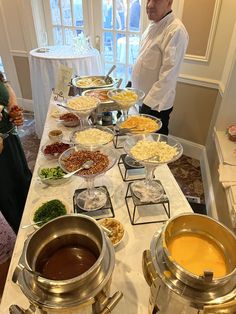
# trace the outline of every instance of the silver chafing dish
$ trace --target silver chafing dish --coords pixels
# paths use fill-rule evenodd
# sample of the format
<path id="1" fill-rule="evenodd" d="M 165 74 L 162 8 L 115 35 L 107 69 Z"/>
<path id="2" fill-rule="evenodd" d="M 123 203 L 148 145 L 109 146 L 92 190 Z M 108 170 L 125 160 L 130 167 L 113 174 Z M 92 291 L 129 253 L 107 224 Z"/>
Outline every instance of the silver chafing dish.
<path id="1" fill-rule="evenodd" d="M 68 215 L 59 217 L 49 222 L 36 231 L 26 240 L 22 254 L 19 263 L 14 272 L 13 277 L 13 281 L 18 284 L 23 293 L 28 299 L 30 303 L 29 309 L 25 310 L 17 305 L 12 305 L 9 312 L 13 314 L 32 313 L 40 313 L 47 314 L 52 313 L 69 314 L 77 314 L 81 313 L 86 314 L 98 313 L 105 314 L 110 313 L 122 297 L 122 293 L 118 291 L 114 295 L 110 297 L 110 288 L 115 261 L 115 255 L 113 247 L 110 241 L 104 234 L 101 228 L 94 219 L 87 216 L 86 215 Z M 74 272 L 73 268 L 78 272 L 78 264 L 74 267 L 72 262 L 65 263 L 68 260 L 65 253 L 62 258 L 52 261 L 60 250 L 70 248 L 74 250 L 82 247 L 88 249 L 90 253 L 96 256 L 94 264 L 89 268 L 80 274 L 71 277 L 71 275 L 62 279 L 56 279 L 53 277 L 45 276 L 45 269 L 52 271 L 55 277 L 54 271 L 59 277 L 64 271 L 63 267 L 59 271 L 55 270 L 61 263 L 65 264 L 65 271 Z M 88 259 L 86 259 L 83 264 L 88 266 Z M 54 263 L 50 270 L 50 263 L 53 261 Z"/>
<path id="2" fill-rule="evenodd" d="M 102 76 L 79 76 L 72 79 L 72 84 L 76 89 L 78 94 L 80 94 L 80 95 L 85 91 L 89 89 L 106 88 L 113 88 L 119 81 L 118 79 L 114 79 L 110 76 L 107 77 L 106 80 L 104 80 L 106 76 L 104 75 Z"/>
<path id="3" fill-rule="evenodd" d="M 183 314 L 230 313 L 236 313 L 236 236 L 227 228 L 218 222 L 204 215 L 192 214 L 184 214 L 170 219 L 161 232 L 154 234 L 149 250 L 144 251 L 143 256 L 143 272 L 146 280 L 150 287 L 149 314 L 168 314 L 179 313 Z M 173 237 L 191 232 L 201 236 L 207 236 L 222 250 L 227 267 L 227 273 L 220 277 L 214 277 L 212 271 L 206 269 L 202 275 L 196 275 L 181 266 L 170 253 L 168 246 Z M 203 253 L 199 250 L 197 254 L 200 262 Z"/>

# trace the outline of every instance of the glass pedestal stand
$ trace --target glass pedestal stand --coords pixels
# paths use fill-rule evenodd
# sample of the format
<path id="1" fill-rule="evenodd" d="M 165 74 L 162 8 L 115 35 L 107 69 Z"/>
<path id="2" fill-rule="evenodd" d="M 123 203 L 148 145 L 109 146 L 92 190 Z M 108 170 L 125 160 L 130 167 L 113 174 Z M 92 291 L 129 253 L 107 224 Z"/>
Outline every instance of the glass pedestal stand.
<path id="1" fill-rule="evenodd" d="M 133 193 L 142 203 L 145 202 L 156 202 L 163 196 L 164 192 L 164 190 L 162 186 L 159 182 L 160 181 L 153 180 L 154 176 L 154 171 L 156 167 L 156 165 L 148 164 L 144 164 L 146 172 L 146 176 L 144 180 L 140 180 L 132 183 L 131 188 L 131 189 Z"/>
<path id="2" fill-rule="evenodd" d="M 77 203 L 78 207 L 85 211 L 93 211 L 97 210 L 101 208 L 106 204 L 107 198 L 106 192 L 102 189 L 94 187 L 94 177 L 89 177 L 85 178 L 87 185 L 87 189 L 81 192 L 77 195 Z"/>
<path id="3" fill-rule="evenodd" d="M 126 154 L 122 154 L 119 159 L 118 163 L 118 167 L 122 178 L 124 182 L 134 181 L 138 180 L 143 179 L 145 175 L 144 171 L 144 167 L 138 163 L 137 163 L 136 167 L 130 166 L 128 162 L 127 164 L 126 161 L 128 155 Z"/>
<path id="4" fill-rule="evenodd" d="M 111 199 L 108 189 L 104 186 L 99 186 L 101 187 L 97 187 L 97 189 L 102 190 L 106 195 L 106 201 L 105 205 L 101 208 L 97 210 L 89 211 L 85 211 L 81 208 L 78 206 L 77 201 L 78 196 L 86 190 L 86 188 L 79 189 L 75 190 L 73 198 L 74 212 L 74 213 L 78 213 L 87 215 L 96 219 L 109 218 L 113 218 L 116 216 L 115 215 Z"/>
<path id="5" fill-rule="evenodd" d="M 132 186 L 133 182 L 129 182 L 125 198 L 126 205 L 128 212 L 131 224 L 136 225 L 153 223 L 166 222 L 170 217 L 170 205 L 169 200 L 163 187 L 160 181 L 156 180 L 155 182 L 160 185 L 163 191 L 163 195 L 158 201 L 148 202 L 141 202 L 140 199 L 135 196 L 132 190 Z"/>

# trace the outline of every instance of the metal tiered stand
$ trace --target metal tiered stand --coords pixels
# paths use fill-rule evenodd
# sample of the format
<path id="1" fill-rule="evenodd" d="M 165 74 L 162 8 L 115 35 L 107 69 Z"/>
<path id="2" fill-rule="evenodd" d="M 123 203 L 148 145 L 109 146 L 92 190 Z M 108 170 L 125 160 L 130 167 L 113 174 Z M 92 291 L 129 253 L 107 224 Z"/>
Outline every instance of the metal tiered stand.
<path id="1" fill-rule="evenodd" d="M 125 142 L 124 149 L 131 159 L 132 158 L 144 166 L 146 173 L 146 179 L 129 182 L 126 193 L 125 200 L 130 220 L 133 225 L 152 223 L 163 222 L 170 218 L 170 204 L 165 190 L 160 181 L 154 179 L 154 171 L 159 165 L 169 163 L 175 161 L 182 155 L 183 151 L 181 144 L 172 137 L 154 133 L 135 135 L 129 137 Z M 169 153 L 163 154 L 164 151 Z"/>
<path id="2" fill-rule="evenodd" d="M 169 200 L 163 187 L 160 181 L 156 180 L 162 187 L 163 189 L 163 196 L 157 201 L 153 203 L 154 202 L 146 202 L 140 201 L 140 200 L 132 191 L 131 186 L 132 182 L 129 182 L 125 198 L 125 200 L 129 216 L 131 224 L 134 225 L 146 224 L 151 223 L 163 222 L 167 221 L 170 217 L 170 205 Z M 167 217 L 160 220 L 161 219 L 158 220 L 138 221 L 139 217 L 136 215 L 140 208 L 141 211 L 144 206 L 146 207 L 143 211 L 149 212 L 149 208 L 154 215 L 155 215 L 157 211 L 161 211 L 163 206 L 166 215 Z"/>

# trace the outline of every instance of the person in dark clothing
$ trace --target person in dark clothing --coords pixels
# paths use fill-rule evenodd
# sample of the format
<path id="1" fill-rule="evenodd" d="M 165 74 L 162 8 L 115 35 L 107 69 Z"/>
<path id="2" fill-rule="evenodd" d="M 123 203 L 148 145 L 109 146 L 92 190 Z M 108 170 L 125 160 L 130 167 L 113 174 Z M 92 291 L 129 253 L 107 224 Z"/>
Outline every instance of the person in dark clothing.
<path id="1" fill-rule="evenodd" d="M 0 204 L 1 212 L 12 228 L 17 234 L 20 223 L 32 176 L 27 164 L 25 156 L 19 137 L 18 138 L 16 127 L 23 124 L 23 114 L 17 103 L 15 95 L 9 83 L 5 81 L 1 71 L 0 73 L 0 129 L 1 137 L 3 137 L 3 149 L 0 155 Z"/>

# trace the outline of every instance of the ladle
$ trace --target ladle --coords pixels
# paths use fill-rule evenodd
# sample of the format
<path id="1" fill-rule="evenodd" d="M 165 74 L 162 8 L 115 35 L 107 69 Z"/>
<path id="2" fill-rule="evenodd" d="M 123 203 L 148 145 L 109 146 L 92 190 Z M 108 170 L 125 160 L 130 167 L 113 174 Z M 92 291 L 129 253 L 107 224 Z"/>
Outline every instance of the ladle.
<path id="1" fill-rule="evenodd" d="M 104 78 L 105 84 L 107 80 L 108 79 L 110 74 L 113 72 L 116 67 L 116 65 L 113 65 L 105 76 Z"/>

